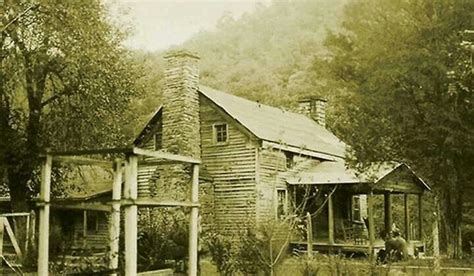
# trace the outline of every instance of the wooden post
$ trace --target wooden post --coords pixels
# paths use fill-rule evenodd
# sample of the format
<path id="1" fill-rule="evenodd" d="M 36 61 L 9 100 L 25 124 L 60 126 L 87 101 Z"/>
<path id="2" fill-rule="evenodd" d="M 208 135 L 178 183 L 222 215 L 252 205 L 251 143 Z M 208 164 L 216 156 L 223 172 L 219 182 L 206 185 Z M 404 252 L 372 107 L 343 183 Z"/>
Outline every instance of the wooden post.
<path id="1" fill-rule="evenodd" d="M 387 235 L 391 235 L 392 229 L 393 220 L 392 219 L 392 206 L 391 208 L 392 203 L 391 196 L 390 192 L 385 192 L 384 197 L 384 218 L 385 234 Z"/>
<path id="2" fill-rule="evenodd" d="M 7 219 L 3 217 L 0 217 L 0 259 L 0 268 L 2 267 L 3 261 L 3 247 L 4 229 L 4 219 Z"/>
<path id="3" fill-rule="evenodd" d="M 374 258 L 374 254 L 375 234 L 374 216 L 373 207 L 373 193 L 372 191 L 367 194 L 367 201 L 368 221 L 369 247 L 370 252 L 369 252 L 371 260 L 375 259 Z"/>
<path id="4" fill-rule="evenodd" d="M 405 237 L 407 241 L 409 241 L 411 237 L 410 236 L 409 226 L 410 220 L 409 208 L 408 199 L 408 194 L 404 194 L 404 213 L 405 223 L 404 221 L 405 226 L 404 231 L 405 229 Z"/>
<path id="5" fill-rule="evenodd" d="M 133 204 L 125 207 L 125 251 L 125 276 L 135 276 L 137 273 L 137 205 Z M 129 199 L 133 201 L 137 199 L 137 168 L 138 160 L 136 155 L 129 155 L 126 170 L 126 177 L 125 181 L 124 194 L 125 198 Z"/>
<path id="6" fill-rule="evenodd" d="M 332 196 L 331 192 L 328 196 L 328 202 L 327 200 L 328 208 L 328 243 L 332 245 L 333 243 L 334 245 L 334 223 L 333 204 Z"/>
<path id="7" fill-rule="evenodd" d="M 121 195 L 122 173 L 122 163 L 120 160 L 116 160 L 114 164 L 114 176 L 112 194 L 112 211 L 110 216 L 109 239 L 109 246 L 110 250 L 109 255 L 109 269 L 113 272 L 109 275 L 117 275 L 118 266 L 119 258 L 119 247 L 120 225 L 120 203 Z"/>
<path id="8" fill-rule="evenodd" d="M 199 211 L 198 207 L 192 207 L 191 209 L 189 231 L 189 262 L 188 275 L 193 276 L 197 276 L 198 266 L 198 243 Z M 193 166 L 192 184 L 191 189 L 191 199 L 192 203 L 199 203 L 199 165 L 195 164 Z"/>
<path id="9" fill-rule="evenodd" d="M 308 257 L 312 257 L 313 255 L 313 233 L 312 218 L 310 213 L 308 211 L 306 215 L 307 219 L 307 244 L 308 242 L 307 249 Z"/>
<path id="10" fill-rule="evenodd" d="M 423 239 L 423 217 L 422 198 L 422 194 L 419 194 L 418 197 L 418 238 L 421 242 Z"/>
<path id="11" fill-rule="evenodd" d="M 83 247 L 86 248 L 87 244 L 87 230 L 88 226 L 87 215 L 87 210 L 83 210 L 83 231 L 82 235 L 83 237 L 82 243 L 83 241 Z"/>
<path id="12" fill-rule="evenodd" d="M 433 240 L 433 254 L 434 260 L 433 258 L 434 264 L 433 263 L 434 268 L 434 272 L 439 274 L 440 270 L 440 260 L 439 241 L 438 219 L 438 215 L 435 211 L 434 215 L 433 226 L 432 236 Z"/>
<path id="13" fill-rule="evenodd" d="M 38 258 L 38 275 L 43 276 L 48 276 L 49 254 L 49 231 L 50 205 L 50 190 L 51 178 L 52 156 L 47 154 L 44 162 L 42 168 L 41 180 L 40 195 L 39 199 L 42 205 L 39 211 L 39 235 Z"/>
<path id="14" fill-rule="evenodd" d="M 30 215 L 29 213 L 26 217 L 27 221 L 26 222 L 26 231 L 25 240 L 24 255 L 27 256 L 28 256 L 28 251 L 30 236 L 29 234 L 30 230 Z"/>

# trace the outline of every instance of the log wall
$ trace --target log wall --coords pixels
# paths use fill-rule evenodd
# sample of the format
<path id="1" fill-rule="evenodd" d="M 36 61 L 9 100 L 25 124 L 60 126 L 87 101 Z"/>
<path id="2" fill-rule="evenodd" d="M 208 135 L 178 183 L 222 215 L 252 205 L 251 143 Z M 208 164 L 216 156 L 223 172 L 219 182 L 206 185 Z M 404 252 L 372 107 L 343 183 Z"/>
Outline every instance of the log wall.
<path id="1" fill-rule="evenodd" d="M 255 221 L 256 205 L 256 146 L 254 142 L 236 126 L 234 122 L 219 111 L 204 99 L 201 99 L 200 109 L 201 123 L 201 138 L 202 158 L 203 166 L 212 177 L 213 181 L 214 205 L 215 226 L 222 230 L 236 230 L 240 229 L 249 222 Z M 214 143 L 213 134 L 213 124 L 228 123 L 228 143 L 222 144 L 218 144 Z"/>

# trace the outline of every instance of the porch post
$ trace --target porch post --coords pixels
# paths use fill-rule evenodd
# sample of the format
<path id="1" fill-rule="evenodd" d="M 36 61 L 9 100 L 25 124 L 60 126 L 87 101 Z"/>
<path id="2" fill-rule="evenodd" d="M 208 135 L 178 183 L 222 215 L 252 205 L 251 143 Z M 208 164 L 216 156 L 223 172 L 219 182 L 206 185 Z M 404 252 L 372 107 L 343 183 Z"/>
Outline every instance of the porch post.
<path id="1" fill-rule="evenodd" d="M 404 207 L 405 229 L 405 237 L 407 241 L 409 241 L 411 237 L 410 236 L 409 221 L 410 223 L 409 211 L 408 198 L 408 194 L 405 193 L 404 196 Z"/>
<path id="2" fill-rule="evenodd" d="M 385 192 L 384 195 L 384 220 L 385 232 L 386 234 L 390 234 L 392 230 L 392 222 L 393 224 L 392 215 L 392 206 L 391 193 L 389 192 Z"/>
<path id="3" fill-rule="evenodd" d="M 423 239 L 423 219 L 422 202 L 422 194 L 418 194 L 418 238 L 421 242 Z"/>
<path id="4" fill-rule="evenodd" d="M 125 216 L 125 232 L 124 230 L 125 238 L 125 276 L 133 276 L 137 274 L 137 206 L 134 202 L 137 198 L 137 156 L 133 155 L 129 155 L 126 170 L 126 175 L 124 191 L 124 195 L 125 199 L 129 200 L 128 205 L 124 208 Z"/>
<path id="5" fill-rule="evenodd" d="M 370 191 L 367 195 L 368 223 L 369 245 L 370 255 L 372 260 L 373 256 L 374 252 L 373 252 L 375 241 L 375 227 L 374 223 L 373 202 L 373 191 Z"/>
<path id="6" fill-rule="evenodd" d="M 328 243 L 330 244 L 334 244 L 334 223 L 333 204 L 332 195 L 331 192 L 328 196 L 328 202 L 327 200 L 328 208 Z"/>

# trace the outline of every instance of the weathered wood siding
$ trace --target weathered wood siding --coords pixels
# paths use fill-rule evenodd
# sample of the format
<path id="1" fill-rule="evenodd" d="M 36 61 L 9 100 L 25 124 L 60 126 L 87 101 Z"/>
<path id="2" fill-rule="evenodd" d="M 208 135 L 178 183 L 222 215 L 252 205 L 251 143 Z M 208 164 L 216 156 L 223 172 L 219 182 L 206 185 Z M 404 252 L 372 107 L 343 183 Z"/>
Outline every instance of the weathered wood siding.
<path id="1" fill-rule="evenodd" d="M 105 249 L 108 245 L 108 214 L 104 213 L 100 216 L 102 218 L 99 222 L 97 231 L 85 231 L 86 235 L 84 238 L 84 216 L 82 212 L 74 212 L 75 217 L 74 222 L 74 242 L 75 246 L 80 248 L 95 249 Z"/>
<path id="2" fill-rule="evenodd" d="M 258 149 L 258 157 L 257 168 L 258 174 L 257 195 L 257 221 L 260 223 L 264 223 L 270 219 L 276 218 L 277 192 L 278 189 L 285 189 L 289 192 L 287 189 L 286 177 L 291 176 L 305 170 L 318 163 L 319 161 L 305 156 L 293 155 L 293 165 L 291 168 L 287 168 L 285 152 L 281 150 L 268 148 Z M 287 201 L 290 205 L 290 195 L 288 195 Z M 291 206 L 287 206 L 289 211 L 290 207 Z"/>
<path id="3" fill-rule="evenodd" d="M 138 197 L 148 197 L 152 194 L 153 188 L 153 184 L 158 177 L 157 170 L 157 166 L 139 166 L 137 174 L 138 178 L 137 180 L 138 184 Z M 155 135 L 157 136 L 157 140 L 161 142 L 162 134 L 162 124 L 161 119 L 156 121 L 154 126 L 152 126 L 151 131 L 143 140 L 140 144 L 136 145 L 139 147 L 145 149 L 154 151 L 155 150 L 160 149 L 160 143 L 155 145 Z M 147 157 L 147 160 L 151 160 L 151 157 Z"/>
<path id="4" fill-rule="evenodd" d="M 215 226 L 222 230 L 235 230 L 240 229 L 248 223 L 255 221 L 256 209 L 256 147 L 253 141 L 237 127 L 233 121 L 225 116 L 218 108 L 209 103 L 206 99 L 201 98 L 200 110 L 201 128 L 201 145 L 203 166 L 213 178 L 214 207 Z M 213 125 L 219 123 L 227 123 L 229 139 L 227 144 L 220 144 L 218 145 L 213 142 Z"/>

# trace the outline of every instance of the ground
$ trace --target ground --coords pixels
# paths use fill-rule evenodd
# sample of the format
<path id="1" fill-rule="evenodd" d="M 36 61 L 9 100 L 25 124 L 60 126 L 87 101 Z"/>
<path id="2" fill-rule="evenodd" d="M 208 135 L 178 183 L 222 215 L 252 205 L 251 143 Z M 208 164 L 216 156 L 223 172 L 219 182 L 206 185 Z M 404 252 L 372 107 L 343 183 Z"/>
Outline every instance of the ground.
<path id="1" fill-rule="evenodd" d="M 325 256 L 316 256 L 313 262 L 310 263 L 312 274 L 305 274 L 304 269 L 307 265 L 303 258 L 295 257 L 290 257 L 281 264 L 276 271 L 276 276 L 283 275 L 299 276 L 312 275 L 369 275 L 371 271 L 376 273 L 371 275 L 416 275 L 425 276 L 434 275 L 433 266 L 433 260 L 429 259 L 424 259 L 412 260 L 389 265 L 371 267 L 369 263 L 366 259 L 352 259 L 340 258 L 336 256 Z M 474 258 L 462 260 L 453 260 L 443 259 L 441 262 L 442 270 L 440 275 L 452 276 L 463 275 L 474 275 Z M 209 258 L 201 261 L 202 275 L 209 276 L 218 276 L 219 274 Z"/>

